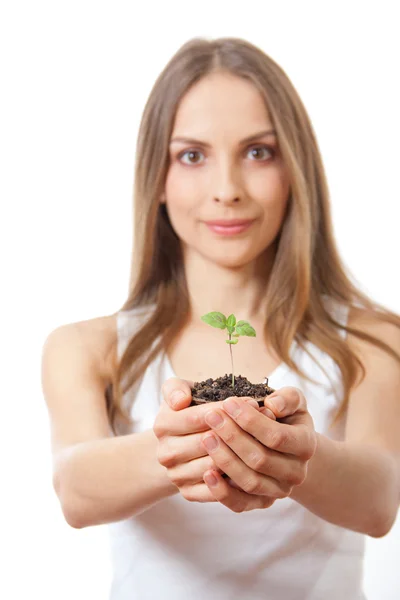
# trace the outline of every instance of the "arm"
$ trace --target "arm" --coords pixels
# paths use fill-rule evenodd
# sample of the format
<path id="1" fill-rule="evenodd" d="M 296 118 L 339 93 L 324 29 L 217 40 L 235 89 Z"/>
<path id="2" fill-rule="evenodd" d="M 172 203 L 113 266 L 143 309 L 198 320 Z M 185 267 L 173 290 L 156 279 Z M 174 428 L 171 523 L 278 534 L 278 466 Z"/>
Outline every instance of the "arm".
<path id="1" fill-rule="evenodd" d="M 79 528 L 117 521 L 139 514 L 164 498 L 176 494 L 179 490 L 167 477 L 165 468 L 156 459 L 158 441 L 151 429 L 143 432 L 112 438 L 94 440 L 77 444 L 67 448 L 58 455 L 54 477 L 54 486 L 61 503 L 65 518 L 72 527 Z"/>
<path id="2" fill-rule="evenodd" d="M 269 419 L 239 398 L 234 398 L 239 410 L 230 413 L 231 398 L 212 410 L 223 419 L 219 426 L 210 422 L 217 445 L 207 450 L 218 468 L 229 476 L 239 489 L 234 489 L 214 470 L 205 473 L 204 479 L 214 498 L 235 512 L 268 507 L 268 498 L 274 500 L 289 496 L 322 518 L 337 525 L 379 538 L 389 531 L 396 517 L 400 495 L 400 404 L 399 400 L 400 368 L 398 361 L 376 347 L 357 340 L 349 339 L 365 366 L 366 376 L 362 383 L 356 382 L 351 392 L 347 415 L 345 441 L 337 442 L 315 432 L 304 395 L 299 389 L 292 387 L 281 388 L 265 398 L 264 403 L 279 418 L 279 422 Z M 356 325 L 358 329 L 375 334 L 400 353 L 399 328 L 375 321 L 369 321 L 358 313 Z M 214 483 L 207 479 L 209 474 L 214 476 Z"/>
<path id="3" fill-rule="evenodd" d="M 349 336 L 349 342 L 358 353 L 366 369 L 365 379 L 351 392 L 347 415 L 345 442 L 337 442 L 318 434 L 316 452 L 309 463 L 307 476 L 303 484 L 294 488 L 290 496 L 319 516 L 335 524 L 367 534 L 373 537 L 380 537 L 389 532 L 395 520 L 400 499 L 400 367 L 398 362 L 376 347 Z M 396 351 L 400 353 L 400 339 L 399 330 L 393 326 L 367 320 L 358 310 L 353 325 L 359 329 L 383 339 Z"/>
<path id="4" fill-rule="evenodd" d="M 120 520 L 141 512 L 163 498 L 178 493 L 178 489 L 170 481 L 164 468 L 157 461 L 157 440 L 152 430 L 111 438 L 104 393 L 106 382 L 102 358 L 104 354 L 104 327 L 100 337 L 92 325 L 89 333 L 88 322 L 62 326 L 51 333 L 44 344 L 42 358 L 42 386 L 50 417 L 54 463 L 53 472 L 53 484 L 67 522 L 73 527 L 80 528 Z"/>

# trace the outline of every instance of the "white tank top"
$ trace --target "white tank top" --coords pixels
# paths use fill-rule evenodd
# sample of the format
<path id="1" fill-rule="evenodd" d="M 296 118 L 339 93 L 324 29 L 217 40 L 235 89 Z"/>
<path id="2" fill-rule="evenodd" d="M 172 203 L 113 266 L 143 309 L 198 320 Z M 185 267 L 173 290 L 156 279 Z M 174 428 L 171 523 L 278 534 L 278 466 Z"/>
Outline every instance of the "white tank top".
<path id="1" fill-rule="evenodd" d="M 137 516 L 108 525 L 110 536 L 113 571 L 110 600 L 203 600 L 207 598 L 214 600 L 365 600 L 362 590 L 362 572 L 365 536 L 332 524 L 316 516 L 294 500 L 287 498 L 278 500 L 269 508 L 236 514 L 219 503 L 203 503 L 189 502 L 178 493 L 157 503 Z M 344 420 L 334 429 L 327 429 L 342 397 L 342 386 L 339 368 L 330 357 L 311 344 L 306 346 L 326 373 L 294 342 L 291 353 L 297 364 L 319 384 L 311 383 L 294 373 L 285 363 L 281 363 L 270 376 L 269 384 L 276 389 L 285 386 L 296 386 L 304 392 L 317 432 L 337 440 L 344 439 Z M 139 384 L 124 397 L 125 403 L 135 396 L 131 414 L 134 420 L 134 433 L 152 428 L 162 400 L 161 385 L 165 379 L 175 376 L 167 357 L 163 353 L 150 364 Z M 150 309 L 142 308 L 118 313 L 118 352 L 120 357 L 126 344 Z M 347 309 L 330 303 L 332 315 L 343 325 L 347 320 Z"/>

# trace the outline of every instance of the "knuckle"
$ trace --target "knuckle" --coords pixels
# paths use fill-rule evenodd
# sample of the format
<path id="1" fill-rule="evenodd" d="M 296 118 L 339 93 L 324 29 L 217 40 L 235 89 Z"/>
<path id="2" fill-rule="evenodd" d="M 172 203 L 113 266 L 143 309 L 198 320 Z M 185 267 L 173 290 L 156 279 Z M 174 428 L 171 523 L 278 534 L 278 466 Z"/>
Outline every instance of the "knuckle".
<path id="1" fill-rule="evenodd" d="M 177 474 L 170 474 L 169 479 L 170 477 L 170 480 L 175 486 L 181 490 L 183 485 L 185 484 L 185 482 L 182 477 Z"/>
<path id="2" fill-rule="evenodd" d="M 234 505 L 231 508 L 232 511 L 239 514 L 240 513 L 244 512 L 244 505 L 242 503 L 238 503 Z"/>
<path id="3" fill-rule="evenodd" d="M 310 460 L 314 456 L 316 449 L 317 441 L 315 432 L 309 430 L 306 435 L 301 454 L 301 457 L 306 460 Z"/>
<path id="4" fill-rule="evenodd" d="M 291 492 L 292 488 L 291 486 L 287 486 L 283 484 L 280 485 L 280 486 L 276 488 L 275 492 L 273 493 L 273 497 L 276 499 L 282 499 L 286 498 L 289 494 Z"/>
<path id="5" fill-rule="evenodd" d="M 286 445 L 288 441 L 288 437 L 289 437 L 287 432 L 280 430 L 276 430 L 271 433 L 270 440 L 270 447 L 278 450 Z"/>
<path id="6" fill-rule="evenodd" d="M 159 439 L 165 434 L 165 428 L 161 423 L 161 422 L 156 420 L 153 425 L 153 431 L 156 437 Z"/>
<path id="7" fill-rule="evenodd" d="M 235 430 L 233 429 L 229 429 L 224 436 L 224 441 L 229 445 L 234 442 L 237 438 L 237 434 Z"/>
<path id="8" fill-rule="evenodd" d="M 204 463 L 202 466 L 203 471 L 208 470 L 214 470 L 218 472 L 223 473 L 223 471 L 220 467 L 216 466 L 216 465 L 214 461 L 211 457 L 207 456 L 208 457 L 204 457 Z"/>
<path id="9" fill-rule="evenodd" d="M 184 499 L 191 502 L 194 501 L 194 500 L 192 492 L 192 487 L 182 487 L 180 490 L 180 492 Z"/>
<path id="10" fill-rule="evenodd" d="M 264 455 L 256 452 L 250 454 L 249 465 L 253 470 L 267 474 L 271 471 L 271 463 Z"/>
<path id="11" fill-rule="evenodd" d="M 304 482 L 305 476 L 301 470 L 296 470 L 286 475 L 285 479 L 284 477 L 284 481 L 288 484 L 292 486 L 299 485 Z"/>
<path id="12" fill-rule="evenodd" d="M 189 477 L 185 470 L 182 466 L 172 468 L 168 469 L 168 476 L 171 482 L 177 487 L 181 490 L 184 489 L 191 489 L 191 487 L 194 483 L 193 478 Z"/>
<path id="13" fill-rule="evenodd" d="M 243 485 L 243 489 L 246 493 L 254 495 L 261 495 L 263 486 L 261 480 L 257 477 L 251 476 Z"/>
<path id="14" fill-rule="evenodd" d="M 227 472 L 229 469 L 231 465 L 231 458 L 228 456 L 223 456 L 219 459 L 218 460 L 218 465 L 220 469 L 222 469 L 223 472 Z"/>
<path id="15" fill-rule="evenodd" d="M 275 503 L 276 499 L 271 497 L 266 497 L 266 498 L 263 503 L 263 508 L 268 508 L 272 506 Z"/>
<path id="16" fill-rule="evenodd" d="M 177 458 L 176 452 L 172 451 L 169 448 L 167 451 L 163 450 L 160 450 L 158 454 L 158 462 L 163 466 L 168 468 L 173 466 L 176 464 Z"/>
<path id="17" fill-rule="evenodd" d="M 255 421 L 255 416 L 254 418 L 253 412 L 247 411 L 243 411 L 240 416 L 240 423 L 244 428 L 248 428 L 252 426 L 252 425 Z"/>
<path id="18" fill-rule="evenodd" d="M 192 430 L 201 429 L 201 428 L 203 424 L 202 419 L 198 411 L 194 410 L 192 413 L 192 411 L 188 411 L 188 413 L 185 418 L 186 421 L 185 424 L 189 431 Z"/>
<path id="19" fill-rule="evenodd" d="M 307 467 L 305 464 L 300 470 L 298 474 L 297 481 L 292 485 L 299 485 L 303 484 L 306 478 L 307 474 Z"/>

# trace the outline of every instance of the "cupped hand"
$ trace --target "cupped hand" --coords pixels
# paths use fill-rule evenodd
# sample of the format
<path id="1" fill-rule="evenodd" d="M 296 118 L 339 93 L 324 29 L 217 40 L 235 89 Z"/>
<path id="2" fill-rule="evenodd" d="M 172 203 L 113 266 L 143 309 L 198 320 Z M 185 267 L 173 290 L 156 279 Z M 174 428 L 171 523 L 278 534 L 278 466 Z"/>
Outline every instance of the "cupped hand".
<path id="1" fill-rule="evenodd" d="M 214 468 L 205 473 L 204 480 L 215 498 L 236 512 L 250 509 L 252 496 L 280 499 L 289 496 L 294 486 L 300 485 L 305 481 L 309 461 L 315 453 L 317 440 L 312 418 L 307 409 L 307 403 L 303 393 L 299 389 L 292 387 L 285 387 L 266 397 L 262 408 L 258 411 L 238 397 L 227 399 L 214 408 L 209 407 L 205 419 L 213 430 L 212 434 L 204 434 L 202 443 L 218 468 L 227 474 L 238 487 L 245 492 L 240 492 L 235 496 L 219 473 Z M 263 412 L 271 409 L 278 420 L 269 419 Z"/>
<path id="2" fill-rule="evenodd" d="M 173 377 L 165 381 L 162 387 L 163 400 L 153 426 L 154 433 L 158 440 L 157 458 L 160 464 L 165 467 L 169 479 L 176 485 L 183 497 L 190 501 L 205 502 L 214 502 L 218 501 L 204 482 L 204 473 L 212 469 L 221 476 L 223 472 L 216 464 L 203 445 L 202 440 L 205 432 L 210 430 L 210 426 L 205 422 L 205 415 L 210 409 L 209 405 L 190 406 L 192 400 L 191 391 L 194 382 Z M 248 402 L 254 402 L 255 412 L 259 409 L 257 403 L 253 400 L 246 398 Z M 213 402 L 213 408 L 222 407 L 222 402 Z M 231 489 L 228 483 L 223 479 L 224 483 Z"/>

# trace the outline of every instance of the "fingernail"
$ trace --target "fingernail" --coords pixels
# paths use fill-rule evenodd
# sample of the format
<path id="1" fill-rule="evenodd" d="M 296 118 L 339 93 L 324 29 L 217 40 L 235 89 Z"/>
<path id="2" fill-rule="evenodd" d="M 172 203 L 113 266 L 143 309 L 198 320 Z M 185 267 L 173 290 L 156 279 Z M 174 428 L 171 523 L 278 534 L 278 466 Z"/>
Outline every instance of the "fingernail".
<path id="1" fill-rule="evenodd" d="M 264 408 L 262 408 L 261 411 L 264 415 L 272 419 L 272 420 L 276 420 L 275 414 L 269 409 L 266 407 Z"/>
<path id="2" fill-rule="evenodd" d="M 216 486 L 218 483 L 218 481 L 215 475 L 211 473 L 208 473 L 204 475 L 205 483 L 211 486 Z"/>
<path id="3" fill-rule="evenodd" d="M 171 394 L 170 399 L 172 405 L 175 406 L 179 403 L 179 401 L 186 397 L 186 395 L 182 390 L 178 390 L 176 391 L 175 391 Z"/>
<path id="4" fill-rule="evenodd" d="M 222 405 L 228 414 L 234 417 L 236 417 L 241 411 L 241 409 L 239 405 L 235 400 L 231 399 L 228 399 L 223 401 Z"/>
<path id="5" fill-rule="evenodd" d="M 269 401 L 270 406 L 277 412 L 283 412 L 285 408 L 285 401 L 283 397 L 278 395 Z"/>
<path id="6" fill-rule="evenodd" d="M 218 446 L 218 442 L 214 435 L 209 435 L 203 439 L 203 442 L 207 450 L 211 451 L 216 449 Z"/>
<path id="7" fill-rule="evenodd" d="M 258 402 L 257 401 L 252 399 L 253 400 L 248 400 L 247 403 L 248 404 L 257 409 L 259 408 Z"/>
<path id="8" fill-rule="evenodd" d="M 224 420 L 220 414 L 214 411 L 210 411 L 205 414 L 205 420 L 208 425 L 214 428 L 218 428 L 222 426 L 224 422 Z"/>

